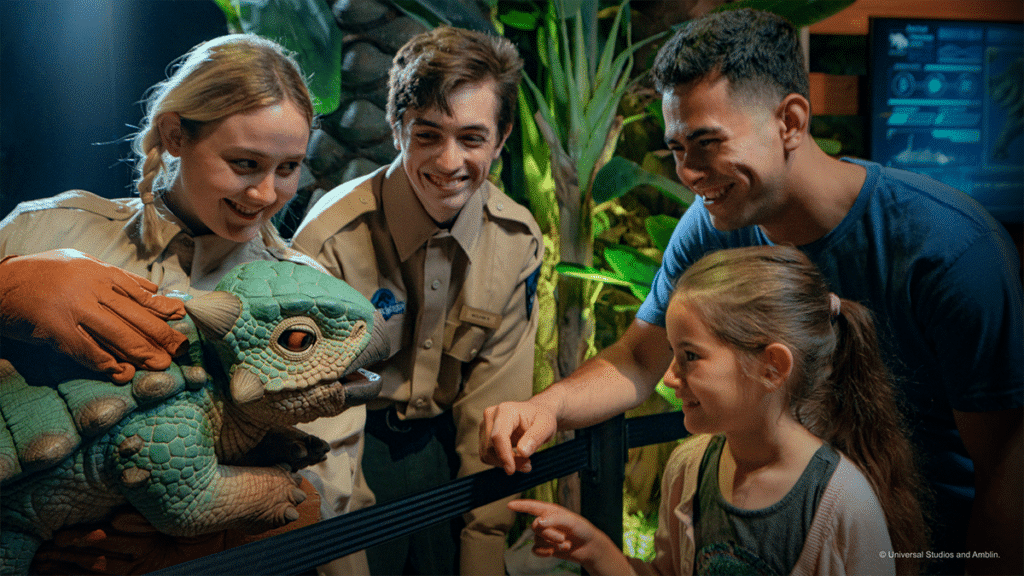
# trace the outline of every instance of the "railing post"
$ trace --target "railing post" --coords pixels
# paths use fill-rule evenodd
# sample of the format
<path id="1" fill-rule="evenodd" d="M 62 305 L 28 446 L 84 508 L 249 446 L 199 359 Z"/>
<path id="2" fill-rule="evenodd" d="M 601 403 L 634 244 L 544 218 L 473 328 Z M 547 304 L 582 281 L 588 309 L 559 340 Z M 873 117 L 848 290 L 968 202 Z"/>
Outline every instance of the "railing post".
<path id="1" fill-rule="evenodd" d="M 590 466 L 580 472 L 581 484 L 581 514 L 604 532 L 621 548 L 623 540 L 623 528 L 622 513 L 623 509 L 622 490 L 627 453 L 624 415 L 621 414 L 605 422 L 586 429 L 587 437 L 590 447 Z"/>

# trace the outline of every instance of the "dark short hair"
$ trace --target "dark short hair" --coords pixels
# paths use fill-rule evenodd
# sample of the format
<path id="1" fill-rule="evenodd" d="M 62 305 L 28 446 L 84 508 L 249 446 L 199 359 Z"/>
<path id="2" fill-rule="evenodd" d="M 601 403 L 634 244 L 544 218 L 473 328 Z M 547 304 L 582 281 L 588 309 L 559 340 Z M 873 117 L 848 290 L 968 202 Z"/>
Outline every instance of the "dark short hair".
<path id="1" fill-rule="evenodd" d="M 809 99 L 808 77 L 797 31 L 786 19 L 771 13 L 749 9 L 736 9 L 711 13 L 687 23 L 658 51 L 652 72 L 656 88 L 660 93 L 671 92 L 676 86 L 702 79 L 714 73 L 723 74 L 729 81 L 732 92 L 778 100 L 792 93 L 797 93 Z"/>
<path id="2" fill-rule="evenodd" d="M 480 32 L 446 26 L 442 26 L 413 37 L 396 53 L 389 75 L 389 89 L 387 105 L 387 121 L 393 125 L 399 124 L 407 108 L 426 109 L 437 107 L 446 114 L 451 114 L 448 96 L 463 85 L 493 79 L 496 83 L 496 91 L 499 101 L 497 125 L 501 133 L 513 122 L 523 62 L 514 45 L 506 38 Z"/>

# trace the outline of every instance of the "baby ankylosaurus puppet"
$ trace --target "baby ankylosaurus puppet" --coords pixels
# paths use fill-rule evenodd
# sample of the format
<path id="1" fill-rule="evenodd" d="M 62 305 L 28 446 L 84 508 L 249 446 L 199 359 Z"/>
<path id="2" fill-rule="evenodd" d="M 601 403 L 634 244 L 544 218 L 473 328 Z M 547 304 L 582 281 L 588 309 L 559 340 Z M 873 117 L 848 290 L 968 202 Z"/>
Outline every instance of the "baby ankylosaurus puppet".
<path id="1" fill-rule="evenodd" d="M 304 496 L 290 471 L 319 461 L 327 451 L 326 443 L 297 431 L 292 425 L 339 413 L 349 406 L 363 403 L 379 394 L 379 380 L 359 368 L 386 357 L 372 304 L 344 282 L 316 270 L 288 262 L 254 262 L 239 266 L 218 284 L 217 291 L 186 301 L 187 317 L 174 326 L 190 337 L 189 358 L 179 358 L 166 372 L 137 374 L 134 387 L 87 379 L 68 380 L 54 389 L 27 383 L 7 360 L 0 359 L 0 405 L 5 425 L 0 431 L 0 573 L 27 574 L 36 549 L 60 527 L 103 519 L 115 507 L 129 502 L 163 533 L 186 536 L 234 528 L 256 531 L 277 527 L 297 518 L 296 506 Z M 267 453 L 276 446 L 282 454 Z"/>

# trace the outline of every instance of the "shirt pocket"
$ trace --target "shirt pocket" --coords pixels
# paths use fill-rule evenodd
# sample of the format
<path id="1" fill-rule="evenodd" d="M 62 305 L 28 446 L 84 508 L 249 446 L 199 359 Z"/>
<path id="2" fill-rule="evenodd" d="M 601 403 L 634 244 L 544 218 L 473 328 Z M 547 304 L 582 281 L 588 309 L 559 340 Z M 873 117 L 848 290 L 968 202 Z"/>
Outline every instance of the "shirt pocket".
<path id="1" fill-rule="evenodd" d="M 484 344 L 489 331 L 482 327 L 466 322 L 446 321 L 444 353 L 463 362 L 470 362 L 476 357 Z"/>

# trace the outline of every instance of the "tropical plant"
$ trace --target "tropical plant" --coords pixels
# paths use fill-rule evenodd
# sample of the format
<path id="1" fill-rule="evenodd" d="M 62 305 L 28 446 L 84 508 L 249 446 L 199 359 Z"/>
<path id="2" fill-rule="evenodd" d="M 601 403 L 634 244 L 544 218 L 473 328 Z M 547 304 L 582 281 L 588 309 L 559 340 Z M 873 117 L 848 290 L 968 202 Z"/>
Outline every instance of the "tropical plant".
<path id="1" fill-rule="evenodd" d="M 528 77 L 524 81 L 533 96 L 536 111 L 534 120 L 550 154 L 549 166 L 554 184 L 553 198 L 547 190 L 536 189 L 528 191 L 531 208 L 552 217 L 557 212 L 557 228 L 553 224 L 546 232 L 554 240 L 561 261 L 585 267 L 592 265 L 594 251 L 592 218 L 594 213 L 593 183 L 599 171 L 612 157 L 622 126 L 629 121 L 617 113 L 620 100 L 635 80 L 631 76 L 634 54 L 642 46 L 657 39 L 652 37 L 633 44 L 629 22 L 628 3 L 607 9 L 606 13 L 615 15 L 603 47 L 598 42 L 598 0 L 554 0 L 547 5 L 547 16 L 537 30 L 537 45 L 544 75 L 536 81 Z M 558 344 L 557 363 L 551 368 L 555 380 L 570 373 L 587 357 L 596 351 L 593 344 L 593 306 L 600 287 L 583 278 L 564 275 L 559 278 L 557 292 Z M 625 36 L 625 47 L 618 52 L 620 32 Z"/>

